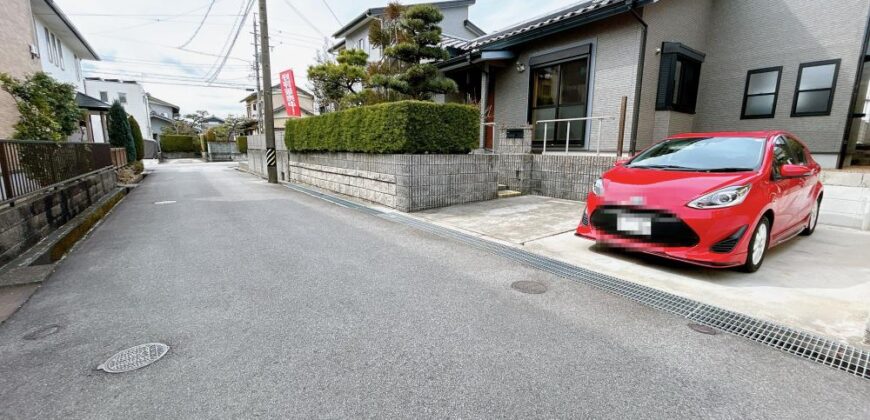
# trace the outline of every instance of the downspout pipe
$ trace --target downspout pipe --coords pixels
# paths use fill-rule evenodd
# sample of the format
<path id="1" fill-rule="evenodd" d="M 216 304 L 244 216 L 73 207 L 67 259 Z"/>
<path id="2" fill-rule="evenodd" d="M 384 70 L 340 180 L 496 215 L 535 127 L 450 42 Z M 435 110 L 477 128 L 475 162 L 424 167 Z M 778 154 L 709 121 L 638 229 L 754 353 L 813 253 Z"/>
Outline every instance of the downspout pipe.
<path id="1" fill-rule="evenodd" d="M 632 122 L 631 135 L 629 151 L 629 155 L 634 155 L 636 152 L 641 98 L 643 75 L 645 63 L 645 54 L 647 41 L 648 25 L 643 19 L 637 11 L 636 0 L 626 0 L 626 4 L 629 8 L 629 12 L 638 22 L 642 28 L 642 33 L 638 57 L 638 66 L 636 78 Z"/>

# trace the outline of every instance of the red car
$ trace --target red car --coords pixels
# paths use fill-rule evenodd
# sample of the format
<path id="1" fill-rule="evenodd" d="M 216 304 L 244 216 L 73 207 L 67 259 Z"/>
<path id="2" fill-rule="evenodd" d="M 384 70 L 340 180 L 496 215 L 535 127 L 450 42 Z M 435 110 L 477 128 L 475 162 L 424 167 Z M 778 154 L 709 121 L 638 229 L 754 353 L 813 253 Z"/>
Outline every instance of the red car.
<path id="1" fill-rule="evenodd" d="M 748 273 L 758 270 L 768 249 L 800 234 L 811 235 L 816 227 L 823 190 L 819 177 L 821 166 L 815 162 L 804 143 L 788 132 L 780 131 L 726 132 L 680 134 L 650 147 L 627 161 L 619 162 L 595 181 L 576 234 L 607 244 L 709 267 L 740 267 Z"/>

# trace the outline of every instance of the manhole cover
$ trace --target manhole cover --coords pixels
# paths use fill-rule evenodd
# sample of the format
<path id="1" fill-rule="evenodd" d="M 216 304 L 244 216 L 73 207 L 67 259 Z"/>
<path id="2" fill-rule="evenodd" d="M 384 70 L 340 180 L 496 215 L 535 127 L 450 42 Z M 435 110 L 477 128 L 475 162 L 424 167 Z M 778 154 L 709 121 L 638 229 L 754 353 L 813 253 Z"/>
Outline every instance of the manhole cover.
<path id="1" fill-rule="evenodd" d="M 160 201 L 153 203 L 156 205 L 165 205 L 172 204 L 176 203 L 176 201 Z"/>
<path id="2" fill-rule="evenodd" d="M 140 345 L 118 352 L 97 368 L 110 373 L 119 373 L 132 371 L 149 365 L 163 357 L 169 351 L 169 346 L 161 343 L 150 343 Z"/>
<path id="3" fill-rule="evenodd" d="M 520 292 L 528 294 L 541 294 L 545 293 L 547 289 L 545 285 L 541 283 L 534 281 L 518 281 L 511 284 L 512 288 Z"/>
<path id="4" fill-rule="evenodd" d="M 717 330 L 711 327 L 701 324 L 691 323 L 687 326 L 694 331 L 704 334 L 710 335 L 714 335 L 718 334 Z"/>
<path id="5" fill-rule="evenodd" d="M 23 339 L 28 340 L 37 340 L 54 334 L 61 330 L 61 326 L 56 324 L 52 324 L 38 329 L 31 332 L 23 336 Z"/>

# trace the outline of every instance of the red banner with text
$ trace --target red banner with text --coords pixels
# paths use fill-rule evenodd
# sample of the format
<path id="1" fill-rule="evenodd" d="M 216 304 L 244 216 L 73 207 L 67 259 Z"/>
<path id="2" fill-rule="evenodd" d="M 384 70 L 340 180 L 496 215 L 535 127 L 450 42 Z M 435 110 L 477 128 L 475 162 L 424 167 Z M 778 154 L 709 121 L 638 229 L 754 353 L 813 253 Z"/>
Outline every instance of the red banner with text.
<path id="1" fill-rule="evenodd" d="M 286 112 L 289 117 L 301 117 L 302 115 L 301 109 L 299 105 L 299 100 L 293 71 L 292 69 L 281 72 L 279 76 L 280 78 L 282 95 Z"/>

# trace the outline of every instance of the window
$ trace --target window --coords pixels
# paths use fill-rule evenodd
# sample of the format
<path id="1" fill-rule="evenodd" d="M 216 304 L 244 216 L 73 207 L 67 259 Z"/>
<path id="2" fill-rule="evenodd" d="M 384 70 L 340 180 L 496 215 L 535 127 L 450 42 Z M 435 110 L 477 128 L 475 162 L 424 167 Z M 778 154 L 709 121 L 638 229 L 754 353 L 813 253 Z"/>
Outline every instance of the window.
<path id="1" fill-rule="evenodd" d="M 104 91 L 101 91 L 99 94 L 100 96 L 100 100 L 105 103 L 109 103 L 108 92 Z"/>
<path id="2" fill-rule="evenodd" d="M 741 119 L 748 119 L 771 118 L 775 117 L 775 112 L 782 70 L 782 66 L 770 68 L 753 70 L 748 71 L 741 114 Z"/>
<path id="3" fill-rule="evenodd" d="M 691 114 L 695 113 L 699 83 L 700 79 L 701 65 L 705 58 L 705 54 L 696 51 L 679 43 L 671 42 L 665 42 L 662 46 L 661 61 L 656 106 L 656 110 L 676 111 Z"/>
<path id="4" fill-rule="evenodd" d="M 800 64 L 795 93 L 795 97 L 792 109 L 792 117 L 811 116 L 825 116 L 830 115 L 837 78 L 840 59 Z"/>
<path id="5" fill-rule="evenodd" d="M 573 150 L 585 148 L 586 122 L 577 120 L 571 121 L 547 122 L 540 121 L 573 119 L 586 117 L 588 97 L 589 55 L 572 60 L 533 68 L 531 86 L 530 120 L 535 128 L 533 148 L 542 150 L 545 140 L 547 149 L 564 151 L 567 146 Z"/>
<path id="6" fill-rule="evenodd" d="M 76 56 L 78 55 L 74 55 L 74 64 L 76 73 L 76 77 L 79 82 L 82 78 L 81 71 L 80 59 Z"/>
<path id="7" fill-rule="evenodd" d="M 684 138 L 663 141 L 648 149 L 632 159 L 628 166 L 635 168 L 648 168 L 660 170 L 688 171 L 729 172 L 751 171 L 757 169 L 762 161 L 766 139 L 749 137 L 703 137 L 699 138 Z"/>
<path id="8" fill-rule="evenodd" d="M 65 60 L 64 60 L 62 44 L 59 38 L 57 37 L 56 37 L 52 34 L 53 37 L 56 41 L 58 64 L 62 70 L 65 70 Z"/>
<path id="9" fill-rule="evenodd" d="M 48 61 L 53 64 L 55 62 L 54 57 L 54 53 L 55 49 L 52 42 L 52 38 L 47 28 L 44 28 L 44 32 L 47 52 L 48 52 Z"/>
<path id="10" fill-rule="evenodd" d="M 120 92 L 118 94 L 118 99 L 121 104 L 126 104 L 127 102 L 127 97 L 126 93 Z"/>

